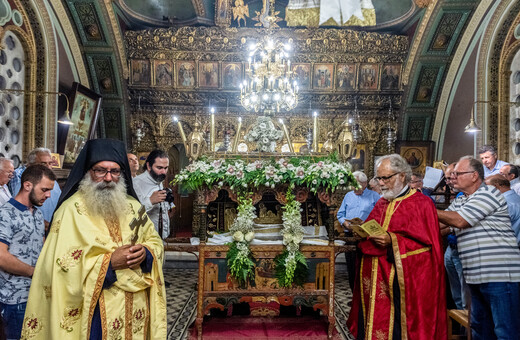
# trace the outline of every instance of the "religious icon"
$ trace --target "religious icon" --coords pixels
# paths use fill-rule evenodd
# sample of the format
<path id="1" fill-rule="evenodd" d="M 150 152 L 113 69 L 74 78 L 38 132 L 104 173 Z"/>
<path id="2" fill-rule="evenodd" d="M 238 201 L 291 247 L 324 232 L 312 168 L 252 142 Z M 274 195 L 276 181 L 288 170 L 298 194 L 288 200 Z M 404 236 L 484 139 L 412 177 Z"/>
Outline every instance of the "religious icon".
<path id="1" fill-rule="evenodd" d="M 319 90 L 328 90 L 332 89 L 333 64 L 315 64 L 313 72 L 313 88 Z"/>
<path id="2" fill-rule="evenodd" d="M 195 62 L 191 61 L 182 61 L 176 63 L 177 69 L 176 75 L 177 79 L 177 86 L 183 88 L 193 88 L 195 85 L 195 77 L 196 75 Z"/>
<path id="3" fill-rule="evenodd" d="M 346 91 L 355 89 L 356 75 L 356 69 L 354 64 L 338 64 L 336 74 L 336 82 L 337 90 Z"/>
<path id="4" fill-rule="evenodd" d="M 218 62 L 199 62 L 199 87 L 214 88 L 218 88 Z"/>
<path id="5" fill-rule="evenodd" d="M 399 90 L 400 75 L 401 65 L 395 64 L 393 65 L 384 65 L 381 76 L 381 90 Z"/>
<path id="6" fill-rule="evenodd" d="M 363 64 L 360 66 L 359 77 L 359 90 L 378 90 L 379 70 L 379 65 L 375 64 Z"/>
<path id="7" fill-rule="evenodd" d="M 71 120 L 74 124 L 68 128 L 64 152 L 64 164 L 72 166 L 87 140 L 93 138 L 95 125 L 96 125 L 99 108 L 101 101 L 101 96 L 78 83 L 74 83 L 73 88 L 75 91 L 71 101 L 72 105 L 71 114 Z"/>
<path id="8" fill-rule="evenodd" d="M 224 62 L 222 65 L 223 70 L 222 79 L 223 84 L 223 88 L 228 88 L 235 89 L 239 88 L 242 77 L 242 63 L 233 63 L 235 62 L 230 63 Z"/>
<path id="9" fill-rule="evenodd" d="M 294 75 L 294 80 L 297 81 L 298 85 L 300 89 L 309 89 L 310 85 L 310 79 L 311 73 L 310 68 L 310 64 L 306 63 L 302 63 L 304 64 L 293 64 L 292 69 L 292 71 Z"/>
<path id="10" fill-rule="evenodd" d="M 171 61 L 167 60 L 155 60 L 154 63 L 155 85 L 158 86 L 171 86 L 173 77 L 173 66 Z"/>
<path id="11" fill-rule="evenodd" d="M 240 23 L 242 19 L 244 28 L 246 25 L 246 17 L 249 17 L 249 8 L 247 4 L 246 3 L 245 5 L 243 0 L 235 0 L 235 4 L 233 8 L 232 7 L 233 16 L 233 20 L 236 20 L 238 24 L 238 28 L 242 25 Z"/>
<path id="12" fill-rule="evenodd" d="M 131 78 L 134 85 L 149 85 L 151 77 L 150 76 L 150 64 L 148 60 L 131 60 L 131 68 L 132 74 Z"/>

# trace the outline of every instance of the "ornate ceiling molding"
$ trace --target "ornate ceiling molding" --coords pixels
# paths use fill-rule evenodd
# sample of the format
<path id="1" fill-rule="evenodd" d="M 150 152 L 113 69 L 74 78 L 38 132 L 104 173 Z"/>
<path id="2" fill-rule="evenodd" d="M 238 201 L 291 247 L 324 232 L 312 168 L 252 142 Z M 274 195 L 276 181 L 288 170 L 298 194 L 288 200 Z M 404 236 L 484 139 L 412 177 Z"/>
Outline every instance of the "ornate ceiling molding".
<path id="1" fill-rule="evenodd" d="M 419 26 L 416 30 L 416 35 L 413 40 L 407 60 L 404 66 L 402 77 L 402 82 L 405 86 L 409 85 L 410 77 L 412 70 L 416 65 L 418 57 L 418 53 L 424 44 L 426 39 L 427 27 L 432 25 L 432 23 L 436 16 L 433 16 L 438 0 L 433 0 L 426 10 L 421 21 Z"/>
<path id="2" fill-rule="evenodd" d="M 432 135 L 432 140 L 435 140 L 437 146 L 436 159 L 442 159 L 442 154 L 445 131 L 450 112 L 448 106 L 455 92 L 455 88 L 458 84 L 458 79 L 462 71 L 461 67 L 465 66 L 464 60 L 467 56 L 468 50 L 475 39 L 479 38 L 474 36 L 481 27 L 482 21 L 486 15 L 490 6 L 495 2 L 492 0 L 482 0 L 474 12 L 461 38 L 452 60 L 445 79 L 443 88 L 439 98 Z"/>
<path id="3" fill-rule="evenodd" d="M 61 26 L 64 32 L 68 32 L 67 37 L 68 37 L 67 42 L 71 53 L 73 57 L 74 65 L 78 73 L 79 78 L 79 82 L 86 86 L 90 88 L 91 86 L 87 72 L 85 61 L 83 55 L 82 50 L 78 43 L 78 39 L 76 39 L 75 30 L 70 20 L 66 10 L 63 5 L 62 0 L 49 0 L 55 12 Z"/>
<path id="4" fill-rule="evenodd" d="M 34 3 L 36 7 L 36 13 L 40 18 L 42 24 L 41 27 L 43 37 L 46 44 L 45 48 L 46 52 L 46 63 L 47 67 L 46 72 L 46 78 L 45 91 L 49 91 L 56 92 L 58 89 L 58 65 L 57 46 L 55 29 L 48 11 L 49 9 L 47 6 L 46 1 L 40 0 L 36 0 Z M 47 108 L 45 112 L 44 142 L 43 145 L 54 150 L 56 146 L 57 96 L 47 96 Z"/>
<path id="5" fill-rule="evenodd" d="M 125 80 L 129 78 L 129 72 L 126 53 L 124 46 L 123 37 L 119 26 L 119 22 L 117 17 L 114 12 L 113 7 L 112 0 L 104 0 L 104 7 L 106 11 L 106 15 L 108 16 L 108 21 L 110 25 L 109 31 L 114 39 L 115 45 L 119 59 L 120 63 L 119 64 L 122 71 L 122 75 Z"/>

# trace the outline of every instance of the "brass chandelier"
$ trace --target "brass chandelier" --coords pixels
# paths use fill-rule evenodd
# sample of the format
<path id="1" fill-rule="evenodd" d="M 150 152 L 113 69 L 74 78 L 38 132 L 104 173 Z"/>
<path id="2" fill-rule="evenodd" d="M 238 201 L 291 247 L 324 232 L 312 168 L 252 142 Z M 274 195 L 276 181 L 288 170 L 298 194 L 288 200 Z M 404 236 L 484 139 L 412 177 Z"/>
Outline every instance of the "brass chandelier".
<path id="1" fill-rule="evenodd" d="M 289 52 L 292 48 L 290 44 L 285 44 L 279 41 L 274 40 L 269 36 L 259 42 L 251 44 L 249 48 L 249 56 L 248 65 L 246 71 L 246 77 L 240 86 L 241 92 L 240 98 L 241 104 L 247 111 L 262 112 L 267 115 L 282 112 L 286 112 L 290 111 L 296 107 L 298 103 L 298 85 L 291 70 L 291 64 L 289 58 Z"/>

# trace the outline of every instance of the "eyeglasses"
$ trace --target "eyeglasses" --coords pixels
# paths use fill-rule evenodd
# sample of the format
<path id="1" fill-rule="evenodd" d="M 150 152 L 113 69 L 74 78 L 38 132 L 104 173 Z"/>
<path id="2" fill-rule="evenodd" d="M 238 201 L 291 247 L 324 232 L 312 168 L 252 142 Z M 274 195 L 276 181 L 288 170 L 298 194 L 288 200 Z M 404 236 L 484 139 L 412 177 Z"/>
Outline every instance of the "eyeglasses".
<path id="1" fill-rule="evenodd" d="M 454 177 L 459 177 L 461 175 L 475 172 L 477 170 L 472 170 L 474 171 L 467 171 L 459 172 L 455 172 L 455 171 L 451 173 L 451 176 Z"/>
<path id="2" fill-rule="evenodd" d="M 391 178 L 400 173 L 401 172 L 397 172 L 389 176 L 379 176 L 374 178 L 378 181 L 384 181 L 382 182 L 387 183 Z"/>
<path id="3" fill-rule="evenodd" d="M 91 170 L 97 178 L 101 178 L 105 177 L 108 173 L 110 173 L 112 177 L 117 178 L 121 176 L 121 169 L 115 169 L 109 170 L 101 168 L 94 168 L 96 169 L 91 169 Z"/>

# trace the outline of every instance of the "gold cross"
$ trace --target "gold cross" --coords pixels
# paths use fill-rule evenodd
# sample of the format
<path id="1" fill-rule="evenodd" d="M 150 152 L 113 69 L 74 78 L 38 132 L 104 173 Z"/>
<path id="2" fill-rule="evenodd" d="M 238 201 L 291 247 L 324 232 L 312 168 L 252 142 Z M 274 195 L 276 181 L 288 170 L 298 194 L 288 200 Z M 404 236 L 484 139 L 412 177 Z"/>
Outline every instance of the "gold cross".
<path id="1" fill-rule="evenodd" d="M 140 227 L 144 226 L 147 221 L 148 221 L 148 216 L 144 214 L 146 211 L 144 206 L 141 206 L 138 211 L 138 216 L 136 220 L 135 216 L 130 223 L 129 225 L 132 230 L 134 230 L 134 234 L 131 240 L 131 244 L 134 246 L 138 238 L 138 234 Z"/>

